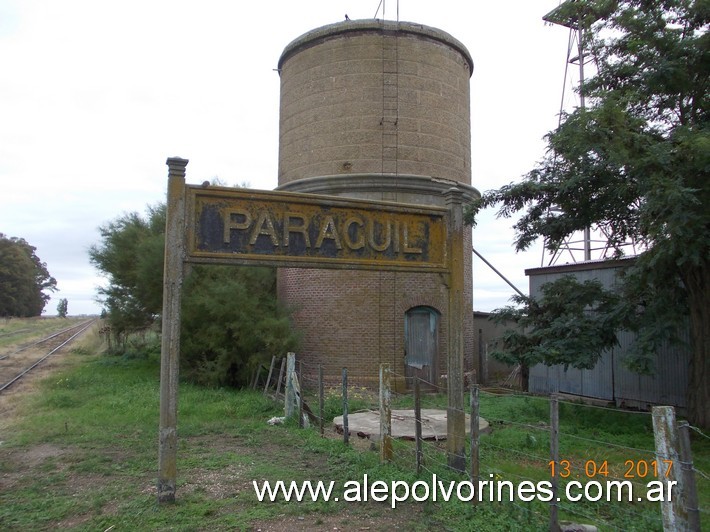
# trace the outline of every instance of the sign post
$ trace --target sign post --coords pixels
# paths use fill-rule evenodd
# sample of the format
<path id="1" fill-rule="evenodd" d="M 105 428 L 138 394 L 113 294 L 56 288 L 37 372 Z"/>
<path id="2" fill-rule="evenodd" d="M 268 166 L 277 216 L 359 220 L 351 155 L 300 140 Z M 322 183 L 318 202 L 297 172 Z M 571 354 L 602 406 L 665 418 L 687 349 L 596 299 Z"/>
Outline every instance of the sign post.
<path id="1" fill-rule="evenodd" d="M 181 305 L 181 296 L 184 271 L 185 247 L 185 172 L 188 159 L 170 158 L 166 161 L 169 168 L 165 242 L 161 352 L 160 408 L 158 502 L 174 502 L 176 485 L 177 434 L 177 403 L 179 372 Z"/>
<path id="2" fill-rule="evenodd" d="M 448 290 L 449 298 L 448 321 L 449 330 L 447 352 L 447 396 L 448 400 L 447 419 L 447 460 L 449 467 L 460 472 L 465 472 L 465 420 L 463 382 L 463 330 L 464 302 L 463 205 L 463 192 L 457 188 L 453 187 L 444 193 L 449 213 L 449 237 L 448 241 L 449 257 L 449 285 Z"/>

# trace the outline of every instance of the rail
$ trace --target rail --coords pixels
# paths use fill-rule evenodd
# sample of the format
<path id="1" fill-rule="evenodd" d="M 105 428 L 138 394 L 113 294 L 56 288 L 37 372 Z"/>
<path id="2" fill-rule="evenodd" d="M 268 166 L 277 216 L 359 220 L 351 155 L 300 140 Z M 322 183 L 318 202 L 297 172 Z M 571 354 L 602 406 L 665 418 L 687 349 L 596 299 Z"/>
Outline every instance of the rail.
<path id="1" fill-rule="evenodd" d="M 7 389 L 45 361 L 49 357 L 69 343 L 89 328 L 97 319 L 93 319 L 52 334 L 44 338 L 21 348 L 10 354 L 0 357 L 0 361 L 6 359 L 13 355 L 21 352 L 31 347 L 46 343 L 56 338 L 68 334 L 72 334 L 66 339 L 62 339 L 61 343 L 53 348 L 46 354 L 42 356 L 32 364 L 22 370 L 9 380 L 0 386 L 0 394 Z"/>

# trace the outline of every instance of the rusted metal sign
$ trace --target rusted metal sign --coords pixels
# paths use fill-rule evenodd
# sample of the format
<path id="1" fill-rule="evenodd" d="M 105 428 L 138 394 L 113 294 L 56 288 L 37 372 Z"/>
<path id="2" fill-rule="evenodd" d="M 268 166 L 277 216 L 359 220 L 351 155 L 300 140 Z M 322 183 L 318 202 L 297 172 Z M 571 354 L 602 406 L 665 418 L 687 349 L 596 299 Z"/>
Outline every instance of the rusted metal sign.
<path id="1" fill-rule="evenodd" d="M 348 200 L 327 196 L 213 187 L 187 186 L 188 238 L 188 261 L 307 267 L 443 272 L 448 271 L 446 246 L 447 240 L 447 209 L 380 202 Z"/>

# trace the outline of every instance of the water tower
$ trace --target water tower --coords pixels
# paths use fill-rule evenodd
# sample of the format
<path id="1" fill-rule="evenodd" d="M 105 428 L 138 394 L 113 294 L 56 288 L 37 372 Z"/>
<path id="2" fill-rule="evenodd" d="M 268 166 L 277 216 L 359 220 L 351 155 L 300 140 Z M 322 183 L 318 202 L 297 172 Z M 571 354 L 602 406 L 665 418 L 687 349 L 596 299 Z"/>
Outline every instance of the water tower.
<path id="1" fill-rule="evenodd" d="M 445 206 L 443 193 L 454 185 L 464 192 L 466 202 L 479 194 L 471 184 L 470 113 L 469 81 L 474 65 L 465 45 L 443 31 L 416 23 L 374 20 L 350 20 L 314 29 L 291 42 L 284 50 L 278 64 L 281 85 L 278 190 L 412 204 Z M 347 366 L 350 380 L 365 386 L 377 384 L 379 364 L 390 363 L 399 388 L 406 386 L 405 377 L 417 376 L 436 385 L 446 371 L 447 279 L 441 274 L 297 269 L 280 269 L 278 276 L 279 299 L 295 309 L 294 325 L 303 332 L 303 346 L 298 355 L 305 363 L 304 372 L 322 363 L 326 376 L 336 377 Z M 466 276 L 465 283 L 466 307 L 464 338 L 465 368 L 473 367 L 471 237 L 465 239 Z"/>

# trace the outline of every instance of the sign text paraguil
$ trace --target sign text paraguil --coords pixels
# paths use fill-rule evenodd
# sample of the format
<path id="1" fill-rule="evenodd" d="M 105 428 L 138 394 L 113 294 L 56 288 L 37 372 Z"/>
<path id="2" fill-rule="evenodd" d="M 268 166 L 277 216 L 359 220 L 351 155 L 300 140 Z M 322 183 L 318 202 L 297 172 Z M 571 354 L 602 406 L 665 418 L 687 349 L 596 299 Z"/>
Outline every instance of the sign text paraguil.
<path id="1" fill-rule="evenodd" d="M 442 208 L 368 202 L 310 195 L 221 189 L 203 189 L 191 187 L 195 228 L 190 238 L 189 253 L 192 261 L 254 261 L 264 264 L 312 265 L 316 267 L 354 267 L 364 269 L 383 269 L 438 272 L 446 270 L 446 210 Z"/>

